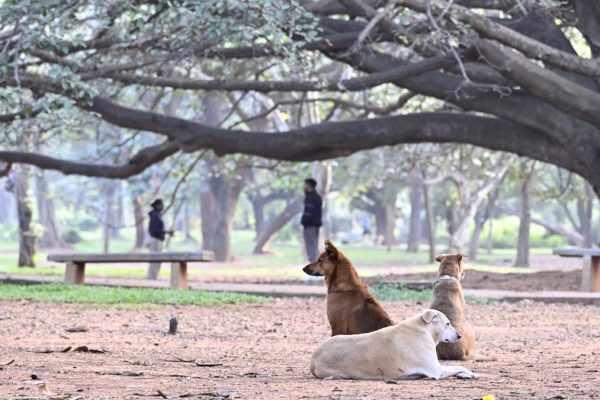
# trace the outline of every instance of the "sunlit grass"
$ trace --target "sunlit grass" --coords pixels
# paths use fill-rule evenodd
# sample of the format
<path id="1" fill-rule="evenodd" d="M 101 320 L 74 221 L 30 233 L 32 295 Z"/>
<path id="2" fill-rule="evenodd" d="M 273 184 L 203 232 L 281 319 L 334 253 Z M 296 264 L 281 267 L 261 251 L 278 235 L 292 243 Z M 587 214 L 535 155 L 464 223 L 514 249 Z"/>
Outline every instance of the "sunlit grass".
<path id="1" fill-rule="evenodd" d="M 275 242 L 271 248 L 272 253 L 267 255 L 252 255 L 254 232 L 250 230 L 235 230 L 232 239 L 232 247 L 235 261 L 208 265 L 192 266 L 189 271 L 191 277 L 211 276 L 236 277 L 269 277 L 300 278 L 305 277 L 301 270 L 306 263 L 300 244 Z M 428 262 L 427 246 L 423 245 L 418 253 L 407 253 L 403 246 L 397 246 L 388 251 L 383 247 L 370 247 L 360 244 L 348 244 L 336 243 L 339 247 L 354 263 L 363 277 L 371 276 L 379 274 L 378 269 L 402 266 L 406 272 L 430 272 L 436 270 L 436 264 Z M 64 274 L 64 265 L 46 262 L 47 253 L 37 253 L 36 258 L 37 268 L 16 268 L 18 243 L 14 241 L 2 240 L 0 244 L 0 273 L 17 274 L 39 274 L 60 276 Z M 478 262 L 467 261 L 466 266 L 467 270 L 504 273 L 526 273 L 532 271 L 526 268 L 516 268 L 511 266 L 515 255 L 515 249 L 495 249 L 489 255 L 485 249 L 480 249 Z M 132 264 L 126 265 L 102 264 L 89 266 L 86 270 L 86 276 L 121 277 L 142 278 L 146 276 L 147 264 Z M 83 240 L 73 246 L 72 252 L 103 252 L 101 230 L 80 232 Z M 122 238 L 111 240 L 110 252 L 131 252 L 134 234 L 133 229 L 122 229 Z M 201 247 L 199 242 L 187 241 L 176 235 L 169 244 L 169 251 L 198 251 Z M 551 248 L 531 248 L 531 254 L 551 254 Z M 161 277 L 168 278 L 170 267 L 166 262 L 161 270 Z M 437 253 L 442 253 L 443 249 L 441 244 Z"/>
<path id="2" fill-rule="evenodd" d="M 225 292 L 189 291 L 169 289 L 130 288 L 98 286 L 87 286 L 52 284 L 30 285 L 4 284 L 0 283 L 0 300 L 10 301 L 29 300 L 47 302 L 85 303 L 119 305 L 134 305 L 157 304 L 184 305 L 217 306 L 225 304 L 250 303 L 258 303 L 268 301 L 265 297 Z"/>

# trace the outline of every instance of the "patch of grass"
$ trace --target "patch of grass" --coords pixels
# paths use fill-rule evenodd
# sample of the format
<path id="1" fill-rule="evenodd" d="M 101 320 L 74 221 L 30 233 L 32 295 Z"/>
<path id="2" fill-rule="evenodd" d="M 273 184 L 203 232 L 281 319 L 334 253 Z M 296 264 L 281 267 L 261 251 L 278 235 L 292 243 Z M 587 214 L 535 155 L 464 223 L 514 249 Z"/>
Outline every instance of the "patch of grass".
<path id="1" fill-rule="evenodd" d="M 188 291 L 169 289 L 129 288 L 98 286 L 82 286 L 55 284 L 27 285 L 6 284 L 0 283 L 0 300 L 16 301 L 23 300 L 29 300 L 51 302 L 105 304 L 124 306 L 156 304 L 183 305 L 218 306 L 226 304 L 251 303 L 259 303 L 267 301 L 265 297 L 225 292 Z"/>
<path id="2" fill-rule="evenodd" d="M 387 284 L 375 284 L 370 286 L 370 291 L 379 301 L 430 301 L 432 297 L 432 289 L 415 290 L 407 288 L 403 283 L 393 284 L 385 283 Z"/>
<path id="3" fill-rule="evenodd" d="M 420 301 L 428 305 L 432 299 L 433 288 L 425 288 L 421 290 L 411 289 L 402 283 L 378 283 L 370 286 L 370 291 L 379 301 Z M 489 299 L 482 297 L 466 295 L 465 300 L 470 303 L 485 304 L 489 303 Z"/>

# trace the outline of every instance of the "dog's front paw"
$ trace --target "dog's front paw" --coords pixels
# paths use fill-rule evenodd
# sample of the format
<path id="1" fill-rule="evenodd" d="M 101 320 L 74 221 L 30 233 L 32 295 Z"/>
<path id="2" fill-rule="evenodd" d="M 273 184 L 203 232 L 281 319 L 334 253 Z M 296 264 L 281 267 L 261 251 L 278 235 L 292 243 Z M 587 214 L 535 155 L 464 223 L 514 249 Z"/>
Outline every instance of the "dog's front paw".
<path id="1" fill-rule="evenodd" d="M 470 371 L 464 371 L 466 372 L 461 372 L 456 375 L 457 378 L 462 379 L 478 379 L 479 377 L 479 375 Z"/>

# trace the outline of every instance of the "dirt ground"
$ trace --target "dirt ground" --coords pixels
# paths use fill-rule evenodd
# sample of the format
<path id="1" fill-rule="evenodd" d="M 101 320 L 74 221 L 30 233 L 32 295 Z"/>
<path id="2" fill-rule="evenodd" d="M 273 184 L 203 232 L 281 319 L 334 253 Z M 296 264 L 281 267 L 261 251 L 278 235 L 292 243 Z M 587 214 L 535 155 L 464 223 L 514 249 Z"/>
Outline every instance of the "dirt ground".
<path id="1" fill-rule="evenodd" d="M 498 273 L 467 270 L 462 283 L 463 288 L 521 291 L 541 291 L 545 290 L 558 291 L 580 291 L 581 283 L 581 270 L 553 271 L 543 271 L 528 273 Z M 430 272 L 426 273 L 416 273 L 386 274 L 362 279 L 369 285 L 379 282 L 399 282 L 426 281 L 434 283 L 437 278 L 437 272 Z M 213 281 L 226 282 L 278 283 L 317 285 L 323 285 L 322 280 L 306 280 L 285 278 L 281 279 L 267 279 L 247 278 L 245 279 L 228 280 L 222 279 Z"/>
<path id="2" fill-rule="evenodd" d="M 528 274 L 516 273 L 508 273 L 506 274 L 466 270 L 462 284 L 463 288 L 504 290 L 523 291 L 538 291 L 542 290 L 563 291 L 579 291 L 581 286 L 581 270 L 569 271 L 542 271 Z M 415 274 L 389 275 L 368 279 L 369 283 L 380 281 L 429 281 L 434 282 L 437 278 L 437 273 L 417 273 Z"/>
<path id="3" fill-rule="evenodd" d="M 477 381 L 446 380 L 440 381 L 421 380 L 389 384 L 382 381 L 322 381 L 311 377 L 308 368 L 312 352 L 319 343 L 329 336 L 323 299 L 281 299 L 258 305 L 232 305 L 214 308 L 161 306 L 143 310 L 132 310 L 79 305 L 0 301 L 0 398 L 20 397 L 85 399 L 158 398 L 336 399 L 439 398 L 477 399 L 492 393 L 498 399 L 564 399 L 600 397 L 600 314 L 598 308 L 589 306 L 539 304 L 527 302 L 512 304 L 496 303 L 469 306 L 468 316 L 477 328 L 480 353 L 497 357 L 498 361 L 461 363 L 482 375 Z M 385 308 L 397 320 L 413 315 L 425 306 L 412 302 L 385 303 Z M 179 330 L 175 336 L 166 335 L 169 319 L 173 314 L 179 319 Z M 72 351 L 79 345 L 106 352 L 101 354 Z M 86 332 L 70 333 L 65 329 L 85 327 Z M 65 352 L 41 353 L 65 350 L 70 346 L 71 350 Z"/>

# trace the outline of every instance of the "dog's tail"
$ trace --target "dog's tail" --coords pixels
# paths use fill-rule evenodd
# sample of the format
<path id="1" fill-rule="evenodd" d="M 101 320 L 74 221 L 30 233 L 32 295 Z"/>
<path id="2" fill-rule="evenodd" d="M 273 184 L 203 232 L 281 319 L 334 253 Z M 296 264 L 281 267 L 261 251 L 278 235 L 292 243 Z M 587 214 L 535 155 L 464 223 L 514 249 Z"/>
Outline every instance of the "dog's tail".
<path id="1" fill-rule="evenodd" d="M 497 358 L 492 356 L 487 356 L 479 354 L 473 353 L 465 357 L 463 357 L 463 360 L 470 360 L 479 362 L 492 361 L 497 361 Z"/>

